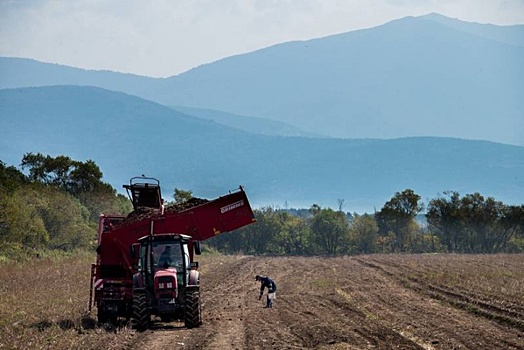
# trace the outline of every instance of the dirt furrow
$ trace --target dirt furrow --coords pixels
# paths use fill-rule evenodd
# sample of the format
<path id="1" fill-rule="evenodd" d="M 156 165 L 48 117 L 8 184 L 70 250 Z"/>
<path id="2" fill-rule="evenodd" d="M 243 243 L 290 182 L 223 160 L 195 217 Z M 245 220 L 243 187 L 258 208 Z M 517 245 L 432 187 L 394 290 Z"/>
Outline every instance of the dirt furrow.
<path id="1" fill-rule="evenodd" d="M 183 349 L 302 349 L 306 348 L 326 350 L 355 349 L 424 349 L 429 350 L 452 349 L 524 349 L 524 333 L 511 325 L 501 325 L 485 317 L 454 306 L 447 300 L 441 300 L 432 293 L 456 300 L 449 286 L 437 285 L 432 289 L 427 281 L 414 281 L 409 267 L 423 261 L 420 257 L 392 256 L 371 256 L 328 258 L 319 257 L 208 257 L 202 265 L 203 326 L 188 330 L 176 324 L 167 324 L 143 333 L 145 340 L 135 347 L 149 350 L 165 349 L 165 343 Z M 254 274 L 267 274 L 278 283 L 277 298 L 272 309 L 264 309 L 265 300 L 258 301 L 259 285 L 254 279 Z M 419 267 L 431 271 L 431 265 Z M 444 293 L 449 290 L 451 295 Z"/>
<path id="2" fill-rule="evenodd" d="M 432 298 L 445 302 L 452 306 L 482 317 L 492 320 L 502 325 L 509 326 L 524 332 L 524 307 L 506 301 L 505 306 L 499 306 L 494 303 L 493 299 L 487 299 L 479 294 L 439 285 L 435 285 L 421 278 L 415 277 L 409 267 L 405 265 L 397 264 L 379 259 L 369 259 L 365 261 L 360 260 L 361 263 L 372 268 L 379 270 L 390 277 L 395 279 L 404 286 L 420 293 L 426 294 Z"/>
<path id="3" fill-rule="evenodd" d="M 418 338 L 424 338 L 429 339 L 429 344 L 436 348 L 450 348 L 457 347 L 488 349 L 520 349 L 524 344 L 521 330 L 494 323 L 491 318 L 478 317 L 483 315 L 472 313 L 470 308 L 459 308 L 448 300 L 442 300 L 432 295 L 425 285 L 416 285 L 400 273 L 396 273 L 386 264 L 382 264 L 374 258 L 355 258 L 361 265 L 373 272 L 378 282 L 382 277 L 391 282 L 376 283 L 377 286 L 388 285 L 388 292 L 380 298 L 375 310 L 380 310 L 382 317 L 393 321 L 397 324 L 405 324 L 401 326 L 410 333 L 414 331 Z M 369 305 L 369 301 L 362 300 L 362 304 Z M 383 293 L 375 290 L 376 297 Z"/>
<path id="4" fill-rule="evenodd" d="M 279 277 L 286 292 L 282 291 L 278 310 L 282 310 L 281 321 L 290 324 L 293 332 L 300 339 L 304 348 L 384 348 L 393 348 L 390 344 L 397 344 L 405 349 L 421 349 L 418 345 L 399 333 L 386 327 L 372 319 L 367 319 L 365 314 L 354 307 L 339 288 L 339 269 L 338 264 L 333 264 L 333 259 L 319 258 L 303 258 L 290 260 L 288 273 Z"/>

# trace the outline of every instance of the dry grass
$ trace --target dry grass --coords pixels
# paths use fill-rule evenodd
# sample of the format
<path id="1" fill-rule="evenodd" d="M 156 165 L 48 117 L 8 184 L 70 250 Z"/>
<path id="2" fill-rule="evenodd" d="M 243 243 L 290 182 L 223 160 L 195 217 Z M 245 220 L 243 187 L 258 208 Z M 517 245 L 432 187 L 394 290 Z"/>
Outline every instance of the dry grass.
<path id="1" fill-rule="evenodd" d="M 91 264 L 95 261 L 95 254 L 80 253 L 69 257 L 39 258 L 23 263 L 0 263 L 0 349 L 129 349 L 141 337 L 127 326 L 117 328 L 107 324 L 99 326 L 96 321 L 96 307 L 88 314 L 88 306 Z M 217 254 L 197 257 L 203 265 L 201 271 L 205 271 L 211 263 L 219 264 L 226 261 L 224 257 Z"/>
<path id="2" fill-rule="evenodd" d="M 393 256 L 389 258 L 405 265 L 404 268 L 408 268 L 412 276 L 425 280 L 432 284 L 445 286 L 469 293 L 482 295 L 502 300 L 521 303 L 524 298 L 524 254 L 473 255 L 435 254 L 407 256 L 401 260 L 399 256 Z"/>
<path id="3" fill-rule="evenodd" d="M 96 307 L 92 314 L 88 314 L 90 265 L 94 260 L 94 254 L 79 253 L 72 257 L 50 258 L 41 258 L 19 264 L 0 262 L 0 349 L 128 349 L 139 346 L 142 336 L 127 327 L 114 328 L 107 325 L 96 325 Z M 478 296 L 485 300 L 490 300 L 495 304 L 507 304 L 512 307 L 522 309 L 524 297 L 524 255 L 372 255 L 361 258 L 370 263 L 378 262 L 382 269 L 389 274 L 411 280 L 422 281 L 416 286 L 433 285 L 468 296 Z M 226 265 L 231 258 L 212 254 L 197 257 L 201 265 L 201 272 L 205 275 L 213 266 Z M 316 279 L 310 287 L 325 288 L 328 282 L 322 279 Z"/>
<path id="4" fill-rule="evenodd" d="M 94 255 L 85 253 L 65 258 L 41 258 L 20 264 L 10 263 L 0 265 L 0 349 L 121 349 L 131 342 L 135 332 L 124 328 L 119 330 L 97 326 L 94 316 L 88 313 L 90 266 L 94 259 Z"/>
<path id="5" fill-rule="evenodd" d="M 496 321 L 501 324 L 524 330 L 524 254 L 469 255 L 441 254 L 427 254 L 425 255 L 382 255 L 368 256 L 369 265 L 377 268 L 396 279 L 406 287 L 412 289 L 458 308 Z"/>

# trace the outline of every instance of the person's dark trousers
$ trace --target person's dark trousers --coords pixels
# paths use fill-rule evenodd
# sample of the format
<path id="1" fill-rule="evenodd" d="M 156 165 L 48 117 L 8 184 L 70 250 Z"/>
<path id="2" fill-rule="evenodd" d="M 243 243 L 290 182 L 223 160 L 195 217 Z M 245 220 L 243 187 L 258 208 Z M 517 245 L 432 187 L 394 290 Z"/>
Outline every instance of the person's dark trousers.
<path id="1" fill-rule="evenodd" d="M 277 290 L 276 289 L 275 287 L 274 289 L 268 290 L 267 298 L 267 302 L 266 307 L 268 308 L 272 308 L 272 299 L 269 298 L 269 294 L 273 293 Z"/>

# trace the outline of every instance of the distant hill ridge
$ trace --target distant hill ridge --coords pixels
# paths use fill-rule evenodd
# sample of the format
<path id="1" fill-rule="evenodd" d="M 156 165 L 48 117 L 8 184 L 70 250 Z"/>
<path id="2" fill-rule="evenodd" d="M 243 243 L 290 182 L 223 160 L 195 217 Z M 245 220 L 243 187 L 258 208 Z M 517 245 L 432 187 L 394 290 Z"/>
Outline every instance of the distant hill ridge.
<path id="1" fill-rule="evenodd" d="M 524 146 L 524 101 L 518 92 L 524 91 L 524 25 L 500 26 L 464 22 L 435 14 L 398 19 L 377 27 L 334 35 L 323 38 L 285 43 L 203 65 L 173 77 L 162 79 L 103 71 L 89 71 L 13 58 L 0 58 L 0 88 L 54 85 L 90 85 L 134 95 L 169 106 L 217 111 L 224 114 L 260 118 L 247 128 L 270 130 L 275 127 L 258 128 L 257 124 L 265 119 L 287 124 L 290 135 L 319 135 L 343 138 L 392 138 L 418 136 L 435 136 L 485 140 Z M 229 116 L 228 123 L 242 120 Z"/>
<path id="2" fill-rule="evenodd" d="M 491 24 L 483 24 L 466 22 L 450 18 L 436 13 L 432 13 L 419 18 L 432 21 L 449 26 L 452 28 L 474 34 L 484 38 L 507 44 L 519 46 L 524 46 L 524 25 L 499 26 Z"/>
<path id="3" fill-rule="evenodd" d="M 314 204 L 336 208 L 338 199 L 345 199 L 345 210 L 361 212 L 379 208 L 396 192 L 410 187 L 426 201 L 447 190 L 457 190 L 462 194 L 478 192 L 509 204 L 522 203 L 524 164 L 524 148 L 484 141 L 472 141 L 450 138 L 420 137 L 387 140 L 377 139 L 348 139 L 272 136 L 250 133 L 175 111 L 170 108 L 135 96 L 93 87 L 52 86 L 0 90 L 0 117 L 4 134 L 0 140 L 0 159 L 10 165 L 18 165 L 24 153 L 38 152 L 55 156 L 62 154 L 81 160 L 93 159 L 104 172 L 104 179 L 118 189 L 133 175 L 146 174 L 161 179 L 167 199 L 175 188 L 190 189 L 200 198 L 213 198 L 244 184 L 254 206 L 272 206 L 308 207 Z"/>

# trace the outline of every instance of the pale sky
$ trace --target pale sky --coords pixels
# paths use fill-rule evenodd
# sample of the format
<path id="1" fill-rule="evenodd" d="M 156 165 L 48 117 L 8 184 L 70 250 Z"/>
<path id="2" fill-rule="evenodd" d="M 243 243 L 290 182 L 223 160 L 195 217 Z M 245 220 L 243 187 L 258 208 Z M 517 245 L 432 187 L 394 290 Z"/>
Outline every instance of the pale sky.
<path id="1" fill-rule="evenodd" d="M 433 12 L 465 21 L 503 25 L 524 24 L 524 0 L 237 0 L 97 0 L 29 1 L 0 0 L 0 56 L 30 58 L 45 62 L 61 64 L 85 69 L 108 70 L 155 77 L 166 77 L 178 74 L 197 66 L 230 56 L 249 52 L 283 42 L 311 39 L 354 30 L 376 26 L 397 18 L 422 15 Z"/>

